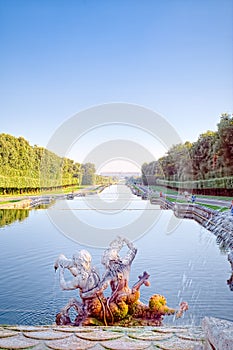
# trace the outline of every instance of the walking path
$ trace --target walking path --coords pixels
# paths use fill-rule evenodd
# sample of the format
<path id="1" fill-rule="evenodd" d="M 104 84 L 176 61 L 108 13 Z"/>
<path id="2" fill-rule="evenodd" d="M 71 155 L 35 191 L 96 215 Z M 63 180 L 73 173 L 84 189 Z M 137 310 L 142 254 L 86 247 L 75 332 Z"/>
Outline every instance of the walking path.
<path id="1" fill-rule="evenodd" d="M 171 350 L 233 350 L 233 323 L 228 321 L 205 317 L 202 322 L 202 327 L 195 326 L 173 327 L 169 326 L 157 327 L 84 327 L 62 326 L 51 325 L 49 326 L 0 326 L 0 349 L 10 349 L 14 350 L 19 349 L 48 350 L 50 349 L 61 350 L 102 350 L 106 349 L 115 350 L 141 350 L 145 349 L 152 350 L 158 349 Z"/>
<path id="2" fill-rule="evenodd" d="M 200 197 L 196 196 L 196 202 L 206 204 L 214 205 L 222 207 L 230 207 L 231 202 L 230 200 L 214 199 L 216 198 Z M 180 196 L 169 194 L 166 196 L 176 199 L 184 199 L 184 197 L 182 196 Z"/>

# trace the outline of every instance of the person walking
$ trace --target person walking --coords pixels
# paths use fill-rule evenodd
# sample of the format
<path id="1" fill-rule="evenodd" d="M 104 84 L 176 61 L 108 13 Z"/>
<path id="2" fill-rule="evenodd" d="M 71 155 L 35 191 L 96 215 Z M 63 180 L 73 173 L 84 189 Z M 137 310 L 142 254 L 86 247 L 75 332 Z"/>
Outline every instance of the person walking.
<path id="1" fill-rule="evenodd" d="M 193 193 L 191 199 L 192 203 L 195 203 L 196 199 L 196 197 Z"/>

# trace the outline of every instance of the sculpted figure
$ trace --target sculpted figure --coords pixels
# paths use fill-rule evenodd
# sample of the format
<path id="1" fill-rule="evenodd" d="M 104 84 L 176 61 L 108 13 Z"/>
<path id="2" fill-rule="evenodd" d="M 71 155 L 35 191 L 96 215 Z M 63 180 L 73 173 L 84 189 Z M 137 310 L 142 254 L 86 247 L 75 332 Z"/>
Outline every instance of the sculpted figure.
<path id="1" fill-rule="evenodd" d="M 104 253 L 102 259 L 102 263 L 105 267 L 106 271 L 103 277 L 102 284 L 109 283 L 111 288 L 112 293 L 107 302 L 107 310 L 110 315 L 110 321 L 113 325 L 114 321 L 119 321 L 123 319 L 129 314 L 131 314 L 136 304 L 139 300 L 140 294 L 139 290 L 142 284 L 149 286 L 150 284 L 148 280 L 149 275 L 146 271 L 142 276 L 139 276 L 139 280 L 131 289 L 128 284 L 131 266 L 132 263 L 136 255 L 137 251 L 132 242 L 123 237 L 119 237 L 111 242 L 109 248 Z M 129 250 L 123 258 L 118 254 L 123 247 L 125 243 Z"/>
<path id="2" fill-rule="evenodd" d="M 132 242 L 131 242 L 126 238 L 122 237 L 118 237 L 110 243 L 109 247 L 104 251 L 101 262 L 105 266 L 106 270 L 103 276 L 102 280 L 99 284 L 99 287 L 106 288 L 106 284 L 109 283 L 112 291 L 111 300 L 115 300 L 121 295 L 129 294 L 134 293 L 138 290 L 143 283 L 149 287 L 149 281 L 146 280 L 150 277 L 145 271 L 144 273 L 142 282 L 142 276 L 139 277 L 141 283 L 137 282 L 131 290 L 128 284 L 131 266 L 132 263 L 136 255 L 137 251 Z M 124 257 L 122 257 L 118 254 L 125 244 L 127 245 L 128 251 Z"/>
<path id="3" fill-rule="evenodd" d="M 92 293 L 97 291 L 106 289 L 109 283 L 111 288 L 112 292 L 111 298 L 113 299 L 115 292 L 131 293 L 131 289 L 129 288 L 128 283 L 131 265 L 136 255 L 137 250 L 129 240 L 125 238 L 118 237 L 110 243 L 109 247 L 104 251 L 101 262 L 105 267 L 106 270 L 101 280 L 98 284 L 95 289 L 91 291 Z M 120 257 L 119 252 L 123 247 L 126 242 L 129 249 L 127 253 L 124 258 Z M 88 291 L 84 296 L 89 296 L 90 294 Z"/>
<path id="4" fill-rule="evenodd" d="M 109 248 L 104 251 L 102 258 L 102 264 L 106 267 L 106 271 L 100 284 L 105 285 L 105 283 L 109 283 L 112 291 L 111 300 L 116 300 L 119 295 L 124 294 L 130 294 L 131 290 L 128 285 L 129 276 L 132 263 L 136 255 L 137 251 L 132 242 L 125 238 L 121 237 L 118 237 L 110 243 Z M 128 247 L 128 251 L 124 257 L 120 257 L 119 252 L 123 247 L 125 243 Z"/>
<path id="5" fill-rule="evenodd" d="M 56 323 L 61 325 L 66 324 L 72 324 L 69 316 L 69 311 L 72 306 L 79 313 L 75 320 L 75 325 L 78 325 L 86 319 L 89 315 L 93 313 L 93 304 L 95 310 L 99 310 L 102 308 L 101 299 L 103 296 L 101 292 L 95 291 L 95 294 L 91 293 L 91 290 L 95 288 L 98 284 L 100 280 L 99 276 L 95 268 L 91 266 L 91 256 L 88 251 L 84 250 L 80 250 L 82 251 L 75 252 L 72 259 L 67 259 L 64 255 L 60 255 L 56 261 L 54 265 L 55 270 L 59 267 L 59 273 L 60 283 L 61 289 L 66 290 L 70 290 L 79 289 L 79 294 L 81 298 L 82 302 L 80 302 L 74 298 L 70 299 L 68 303 L 61 311 L 56 317 Z M 68 269 L 74 277 L 72 280 L 66 281 L 64 275 L 64 269 Z M 85 297 L 85 293 L 89 292 L 89 295 Z"/>
<path id="6" fill-rule="evenodd" d="M 111 290 L 111 296 L 107 300 L 105 311 L 105 324 L 110 322 L 111 324 L 124 318 L 128 314 L 130 306 L 134 304 L 140 297 L 139 289 L 142 284 L 148 286 L 150 285 L 148 279 L 150 275 L 144 272 L 143 276 L 139 276 L 139 281 L 130 289 L 128 284 L 131 265 L 136 255 L 137 251 L 132 242 L 131 242 L 126 238 L 122 237 L 118 237 L 110 243 L 109 248 L 104 251 L 101 262 L 105 266 L 106 270 L 101 281 L 99 283 L 91 293 L 106 289 L 109 283 Z M 122 257 L 118 254 L 126 243 L 128 251 L 124 257 Z M 84 296 L 90 296 L 89 291 Z"/>

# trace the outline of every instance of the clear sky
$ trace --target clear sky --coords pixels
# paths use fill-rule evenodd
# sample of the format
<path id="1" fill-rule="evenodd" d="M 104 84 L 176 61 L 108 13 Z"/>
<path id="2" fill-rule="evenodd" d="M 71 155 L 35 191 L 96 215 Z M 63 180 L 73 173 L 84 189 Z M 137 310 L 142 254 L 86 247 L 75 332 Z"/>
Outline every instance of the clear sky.
<path id="1" fill-rule="evenodd" d="M 1 100 L 0 107 L 1 125 L 0 132 L 25 137 L 32 145 L 37 144 L 45 147 L 54 131 L 68 118 L 80 111 L 99 104 L 113 102 L 125 102 L 141 105 L 160 113 L 176 130 L 183 141 L 195 141 L 200 133 L 210 130 L 216 130 L 216 125 L 222 112 L 232 113 L 233 81 L 233 13 L 231 0 L 67 0 L 0 0 L 0 86 Z M 80 157 L 83 152 L 80 148 Z M 79 156 L 77 149 L 77 161 Z"/>

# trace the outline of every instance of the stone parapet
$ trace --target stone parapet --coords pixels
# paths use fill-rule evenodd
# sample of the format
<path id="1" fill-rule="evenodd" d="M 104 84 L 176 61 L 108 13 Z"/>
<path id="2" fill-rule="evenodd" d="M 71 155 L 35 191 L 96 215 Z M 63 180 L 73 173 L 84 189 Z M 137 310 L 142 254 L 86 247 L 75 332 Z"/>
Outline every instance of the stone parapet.
<path id="1" fill-rule="evenodd" d="M 39 350 L 43 349 L 70 350 L 86 350 L 84 349 L 101 350 L 107 349 L 116 350 L 141 350 L 146 349 L 150 350 L 154 349 L 191 350 L 204 350 L 205 338 L 201 327 L 144 327 L 84 327 L 62 326 L 50 325 L 52 326 L 0 326 L 0 349 L 29 349 Z"/>
<path id="2" fill-rule="evenodd" d="M 208 343 L 210 347 L 210 349 L 223 350 L 232 350 L 233 348 L 233 322 L 211 317 L 205 317 L 202 321 L 202 327 L 204 331 L 206 339 L 208 339 Z"/>
<path id="3" fill-rule="evenodd" d="M 20 325 L 12 326 L 0 325 L 0 350 L 9 349 L 13 350 L 20 349 L 49 350 L 49 349 L 60 350 L 103 350 L 107 349 L 114 350 L 142 350 L 146 349 L 151 350 L 159 349 L 168 350 L 233 350 L 233 322 L 210 317 L 205 317 L 202 321 L 202 327 L 194 326 L 172 327 L 174 326 L 152 327 L 85 327 L 63 326 L 50 325 L 48 326 L 26 326 Z"/>

